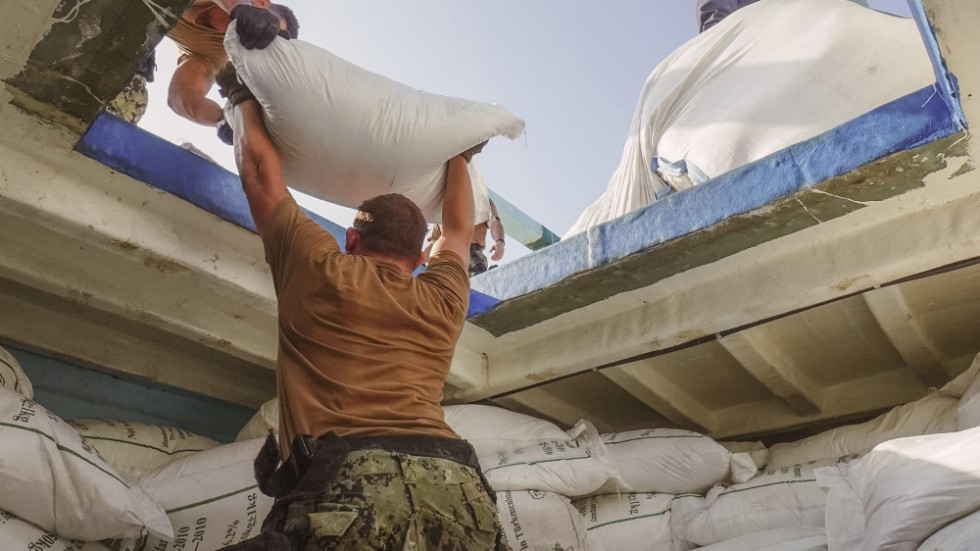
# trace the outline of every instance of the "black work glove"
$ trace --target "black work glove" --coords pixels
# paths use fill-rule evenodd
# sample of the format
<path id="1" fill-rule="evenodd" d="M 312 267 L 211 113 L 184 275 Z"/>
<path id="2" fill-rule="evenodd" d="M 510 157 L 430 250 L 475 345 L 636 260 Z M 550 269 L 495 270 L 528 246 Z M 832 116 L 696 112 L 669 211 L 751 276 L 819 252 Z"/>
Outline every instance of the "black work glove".
<path id="1" fill-rule="evenodd" d="M 239 36 L 240 43 L 248 50 L 257 49 L 261 50 L 270 45 L 279 33 L 280 22 L 278 17 L 268 10 L 247 5 L 241 4 L 232 9 L 229 15 L 231 19 L 236 21 L 236 30 Z"/>
<path id="2" fill-rule="evenodd" d="M 218 86 L 220 96 L 226 98 L 233 107 L 245 101 L 256 99 L 251 91 L 238 77 L 236 69 L 229 61 L 215 76 L 215 81 Z"/>
<path id="3" fill-rule="evenodd" d="M 234 146 L 234 134 L 232 129 L 230 125 L 227 121 L 223 119 L 217 127 L 217 135 L 220 140 L 224 143 L 230 146 Z"/>

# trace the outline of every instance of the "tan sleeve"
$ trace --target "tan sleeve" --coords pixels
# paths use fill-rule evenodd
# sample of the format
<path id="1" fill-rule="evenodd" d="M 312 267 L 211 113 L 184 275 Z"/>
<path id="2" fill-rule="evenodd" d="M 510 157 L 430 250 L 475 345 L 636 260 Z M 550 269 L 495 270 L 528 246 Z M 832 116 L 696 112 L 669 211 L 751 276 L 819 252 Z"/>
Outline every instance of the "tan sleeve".
<path id="1" fill-rule="evenodd" d="M 168 35 L 176 44 L 181 55 L 181 60 L 186 57 L 194 58 L 212 67 L 216 73 L 225 66 L 229 59 L 224 47 L 224 34 L 216 30 L 197 25 L 195 21 L 203 12 L 213 8 L 220 9 L 210 1 L 202 4 L 195 4 L 186 10 L 175 26 L 169 31 Z"/>
<path id="2" fill-rule="evenodd" d="M 461 309 L 464 316 L 468 306 L 469 296 L 469 280 L 467 269 L 457 253 L 447 250 L 442 250 L 431 258 L 424 272 L 418 276 L 418 279 L 436 288 L 443 297 Z"/>
<path id="3" fill-rule="evenodd" d="M 333 235 L 312 220 L 305 214 L 292 197 L 288 197 L 280 202 L 275 208 L 267 224 L 263 238 L 267 262 L 271 268 L 275 290 L 279 293 L 288 276 L 311 264 L 308 260 L 331 254 L 341 254 L 339 246 Z"/>

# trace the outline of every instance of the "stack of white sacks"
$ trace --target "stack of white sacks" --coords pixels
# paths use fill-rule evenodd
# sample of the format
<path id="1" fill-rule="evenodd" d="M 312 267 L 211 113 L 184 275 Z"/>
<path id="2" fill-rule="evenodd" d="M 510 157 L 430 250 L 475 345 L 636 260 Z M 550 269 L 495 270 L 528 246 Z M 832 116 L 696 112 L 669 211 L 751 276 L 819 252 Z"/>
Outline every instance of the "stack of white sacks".
<path id="1" fill-rule="evenodd" d="M 866 423 L 838 428 L 803 440 L 766 448 L 757 443 L 718 443 L 704 435 L 676 429 L 652 429 L 601 435 L 585 420 L 567 432 L 549 422 L 490 406 L 447 406 L 447 423 L 474 445 L 489 482 L 496 491 L 504 537 L 512 548 L 530 551 L 642 549 L 680 551 L 699 548 L 711 551 L 873 551 L 967 551 L 980 547 L 980 355 L 968 372 L 943 388 Z M 5 550 L 172 551 L 189 548 L 212 551 L 256 535 L 273 502 L 256 489 L 251 464 L 266 434 L 279 426 L 275 401 L 264 405 L 232 444 L 224 444 L 177 429 L 133 423 L 92 420 L 64 422 L 31 400 L 31 385 L 14 359 L 0 349 L 0 439 L 0 548 Z"/>

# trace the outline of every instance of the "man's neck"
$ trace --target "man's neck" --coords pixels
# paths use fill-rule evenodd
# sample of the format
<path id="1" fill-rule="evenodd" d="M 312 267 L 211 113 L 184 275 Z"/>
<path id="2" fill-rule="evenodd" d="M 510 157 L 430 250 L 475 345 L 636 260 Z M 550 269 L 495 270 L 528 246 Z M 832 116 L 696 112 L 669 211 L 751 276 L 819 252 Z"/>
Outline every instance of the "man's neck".
<path id="1" fill-rule="evenodd" d="M 357 253 L 349 253 L 352 254 L 356 254 L 360 256 L 368 257 L 381 262 L 392 265 L 396 267 L 407 275 L 411 275 L 414 272 L 415 266 L 412 266 L 410 262 L 403 260 L 367 251 L 362 251 Z"/>

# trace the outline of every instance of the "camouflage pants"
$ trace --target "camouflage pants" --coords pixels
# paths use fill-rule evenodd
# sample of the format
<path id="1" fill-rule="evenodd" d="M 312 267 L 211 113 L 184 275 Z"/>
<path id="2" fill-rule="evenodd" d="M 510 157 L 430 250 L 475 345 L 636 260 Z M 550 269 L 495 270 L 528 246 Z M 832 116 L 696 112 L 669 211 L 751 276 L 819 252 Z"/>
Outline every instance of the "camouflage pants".
<path id="1" fill-rule="evenodd" d="M 148 105 L 148 98 L 147 81 L 144 76 L 137 74 L 133 78 L 129 85 L 111 102 L 106 107 L 106 111 L 119 117 L 133 124 L 137 124 L 141 119 L 145 113 Z"/>
<path id="2" fill-rule="evenodd" d="M 311 551 L 389 550 L 394 551 L 464 551 L 493 550 L 499 525 L 496 509 L 483 487 L 477 472 L 471 468 L 453 461 L 372 450 L 352 451 L 345 460 L 335 480 L 319 498 L 290 504 L 283 527 L 285 534 L 309 536 L 305 549 Z"/>
<path id="3" fill-rule="evenodd" d="M 485 246 L 478 243 L 471 243 L 470 248 L 470 254 L 469 275 L 472 276 L 486 272 L 488 269 L 488 261 L 484 251 Z"/>

